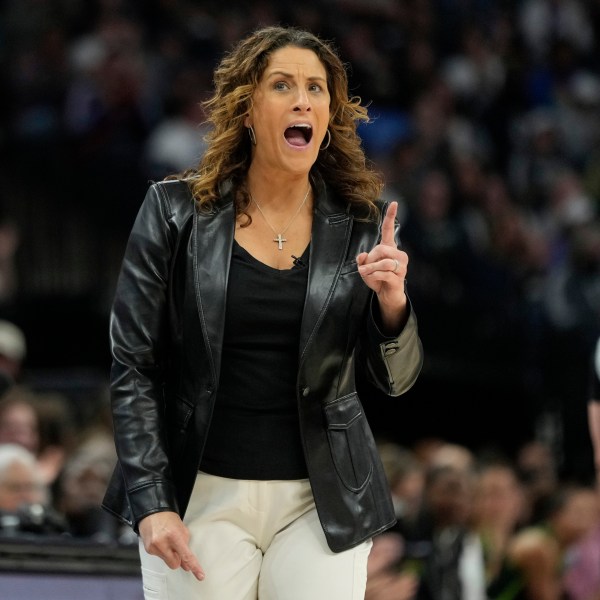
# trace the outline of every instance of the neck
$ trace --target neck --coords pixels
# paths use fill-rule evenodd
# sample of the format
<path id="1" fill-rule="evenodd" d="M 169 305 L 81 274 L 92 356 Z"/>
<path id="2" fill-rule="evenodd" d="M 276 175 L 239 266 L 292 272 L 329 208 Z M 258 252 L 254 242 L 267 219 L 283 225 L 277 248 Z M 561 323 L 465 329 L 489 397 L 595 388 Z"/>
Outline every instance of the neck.
<path id="1" fill-rule="evenodd" d="M 306 203 L 309 196 L 311 189 L 309 185 L 299 205 L 294 210 L 293 215 L 287 225 L 281 231 L 282 235 L 292 223 L 298 215 Z M 260 204 L 256 198 L 250 194 L 251 201 L 253 202 L 260 213 L 274 233 L 277 234 L 278 231 L 268 219 Z M 272 204 L 270 208 L 273 208 Z"/>
<path id="2" fill-rule="evenodd" d="M 308 176 L 305 176 L 292 179 L 279 176 L 273 177 L 266 175 L 257 176 L 255 173 L 249 172 L 247 182 L 247 188 L 249 193 L 260 205 L 263 209 L 266 208 L 272 213 L 281 213 L 285 214 L 297 207 L 304 197 L 310 186 Z"/>

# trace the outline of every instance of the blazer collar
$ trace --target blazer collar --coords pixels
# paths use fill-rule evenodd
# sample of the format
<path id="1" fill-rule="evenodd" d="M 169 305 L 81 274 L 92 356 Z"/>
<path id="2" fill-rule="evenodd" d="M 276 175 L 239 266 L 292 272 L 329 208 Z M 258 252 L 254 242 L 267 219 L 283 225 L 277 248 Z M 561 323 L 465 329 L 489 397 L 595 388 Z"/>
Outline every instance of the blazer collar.
<path id="1" fill-rule="evenodd" d="M 305 351 L 306 347 L 316 331 L 325 315 L 328 302 L 332 295 L 346 257 L 350 236 L 352 221 L 348 206 L 337 199 L 326 186 L 320 186 L 315 202 L 313 218 L 309 265 L 308 284 L 301 330 L 300 349 L 301 354 Z"/>
<path id="2" fill-rule="evenodd" d="M 212 211 L 206 213 L 196 210 L 194 216 L 194 228 L 192 236 L 194 283 L 197 309 L 214 379 L 217 382 L 220 368 L 226 304 L 227 281 L 228 281 L 235 227 L 235 217 L 232 190 L 228 185 L 219 203 Z"/>
<path id="3" fill-rule="evenodd" d="M 222 188 L 223 195 L 214 210 L 208 214 L 196 212 L 193 238 L 194 274 L 197 306 L 207 346 L 211 351 L 215 375 L 219 372 L 226 303 L 227 284 L 235 229 L 235 216 L 232 185 L 225 184 Z M 318 328 L 334 290 L 347 254 L 353 220 L 348 205 L 338 200 L 327 186 L 317 185 L 310 248 L 308 283 L 301 330 L 300 349 L 301 355 Z"/>

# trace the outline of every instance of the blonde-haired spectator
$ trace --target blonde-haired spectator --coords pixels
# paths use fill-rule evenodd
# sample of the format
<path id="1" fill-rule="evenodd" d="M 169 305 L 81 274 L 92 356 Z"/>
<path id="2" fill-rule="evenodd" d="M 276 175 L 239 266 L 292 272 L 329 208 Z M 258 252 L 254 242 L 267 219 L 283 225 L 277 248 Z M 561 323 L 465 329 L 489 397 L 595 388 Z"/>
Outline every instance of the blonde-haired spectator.
<path id="1" fill-rule="evenodd" d="M 71 449 L 70 414 L 64 398 L 58 394 L 54 394 L 35 392 L 25 385 L 16 385 L 0 399 L 0 443 L 15 443 L 21 445 L 35 455 L 45 482 L 51 484 L 55 481 Z"/>
<path id="2" fill-rule="evenodd" d="M 0 444 L 0 511 L 15 512 L 24 504 L 47 504 L 50 499 L 49 491 L 44 481 L 35 456 L 30 451 L 18 444 Z"/>
<path id="3" fill-rule="evenodd" d="M 51 487 L 45 481 L 36 457 L 29 451 L 18 444 L 0 444 L 0 535 L 42 534 L 59 535 L 66 533 L 66 523 L 64 517 L 53 508 Z"/>

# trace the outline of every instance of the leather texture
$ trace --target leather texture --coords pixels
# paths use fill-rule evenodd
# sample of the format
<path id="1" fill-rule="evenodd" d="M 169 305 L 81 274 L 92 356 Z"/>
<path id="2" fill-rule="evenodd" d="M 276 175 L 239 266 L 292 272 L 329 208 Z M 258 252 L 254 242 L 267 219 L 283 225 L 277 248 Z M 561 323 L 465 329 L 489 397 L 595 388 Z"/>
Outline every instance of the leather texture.
<path id="1" fill-rule="evenodd" d="M 224 186 L 220 200 L 210 212 L 198 210 L 184 181 L 168 181 L 151 184 L 138 214 L 127 245 L 111 313 L 110 337 L 113 360 L 111 372 L 111 397 L 118 462 L 104 499 L 103 507 L 136 529 L 140 519 L 159 510 L 174 510 L 184 516 L 196 476 L 218 389 L 228 274 L 234 235 L 235 213 L 231 188 Z M 355 369 L 366 369 L 366 376 L 381 392 L 399 397 L 415 383 L 424 359 L 413 309 L 399 337 L 384 337 L 377 327 L 372 293 L 358 274 L 355 257 L 378 243 L 381 223 L 357 221 L 347 203 L 335 198 L 323 185 L 315 200 L 309 263 L 308 286 L 302 322 L 297 383 L 297 397 L 304 451 L 318 514 L 331 550 L 337 552 L 353 546 L 394 524 L 395 519 L 388 486 L 373 437 L 356 390 Z"/>

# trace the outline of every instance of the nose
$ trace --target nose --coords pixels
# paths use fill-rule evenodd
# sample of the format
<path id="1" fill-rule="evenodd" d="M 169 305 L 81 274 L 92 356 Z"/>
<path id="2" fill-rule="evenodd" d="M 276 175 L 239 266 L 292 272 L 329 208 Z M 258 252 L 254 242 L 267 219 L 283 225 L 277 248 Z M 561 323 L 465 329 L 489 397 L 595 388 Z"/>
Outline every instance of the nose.
<path id="1" fill-rule="evenodd" d="M 309 97 L 307 91 L 303 87 L 298 87 L 297 96 L 295 100 L 294 111 L 310 111 L 311 109 Z"/>

